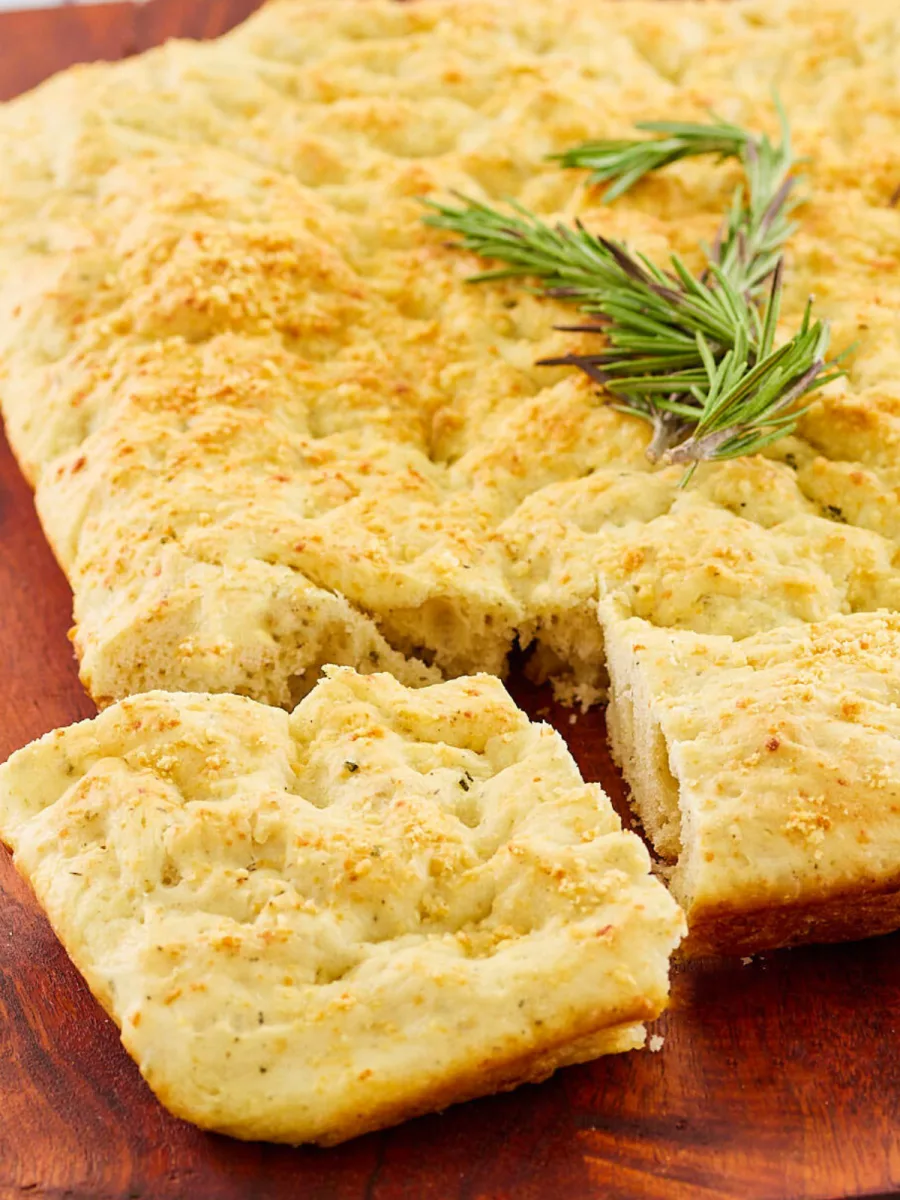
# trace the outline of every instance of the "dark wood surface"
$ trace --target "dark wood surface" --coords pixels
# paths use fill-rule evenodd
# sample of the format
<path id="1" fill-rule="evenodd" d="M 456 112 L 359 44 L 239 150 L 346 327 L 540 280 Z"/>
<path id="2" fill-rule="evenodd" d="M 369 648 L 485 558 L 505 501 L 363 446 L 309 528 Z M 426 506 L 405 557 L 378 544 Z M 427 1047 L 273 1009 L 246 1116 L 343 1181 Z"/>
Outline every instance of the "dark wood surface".
<path id="1" fill-rule="evenodd" d="M 565 1071 L 544 1085 L 469 1104 L 330 1151 L 306 1151 L 238 1143 L 202 1133 L 168 1116 L 154 1099 L 50 930 L 33 899 L 0 849 L 0 1197 L 71 1197 L 86 1200 L 294 1200 L 638 1200 L 876 1196 L 900 1193 L 900 935 L 859 944 L 770 954 L 750 962 L 705 962 L 675 969 L 672 1007 L 656 1029 L 666 1037 L 661 1052 L 625 1055 Z M 4 443 L 0 447 L 0 758 L 45 730 L 91 714 L 67 640 L 71 594 L 43 539 L 28 492 Z M 215 35 L 255 6 L 252 0 L 154 0 L 138 11 L 124 4 L 0 16 L 0 93 L 11 95 L 70 61 L 122 56 L 174 34 Z M 546 696 L 522 685 L 514 690 L 533 714 L 548 715 L 566 735 L 587 778 L 601 779 L 620 804 L 623 789 L 606 753 L 601 714 L 580 718 L 575 725 Z"/>

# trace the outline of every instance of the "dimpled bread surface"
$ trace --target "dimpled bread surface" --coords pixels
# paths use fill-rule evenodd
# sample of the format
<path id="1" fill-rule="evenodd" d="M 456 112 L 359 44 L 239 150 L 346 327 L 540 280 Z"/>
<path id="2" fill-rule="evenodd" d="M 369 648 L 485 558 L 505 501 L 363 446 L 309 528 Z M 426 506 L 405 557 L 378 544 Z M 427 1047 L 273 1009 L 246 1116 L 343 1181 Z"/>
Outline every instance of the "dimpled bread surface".
<path id="1" fill-rule="evenodd" d="M 650 624 L 737 638 L 900 604 L 898 481 L 900 433 L 900 215 L 890 204 L 898 179 L 900 11 L 892 0 L 742 0 L 738 3 L 424 0 L 409 4 L 275 0 L 235 32 L 211 44 L 176 43 L 119 64 L 75 68 L 0 110 L 0 398 L 13 448 L 36 490 L 41 520 L 75 591 L 75 642 L 85 684 L 99 704 L 148 688 L 236 692 L 288 707 L 309 690 L 325 661 L 390 672 L 409 685 L 478 669 L 502 674 L 512 644 L 532 645 L 532 669 L 591 699 L 606 680 L 596 597 L 611 586 Z M 836 351 L 856 343 L 845 378 L 830 385 L 792 436 L 760 456 L 701 469 L 688 489 L 678 490 L 679 468 L 653 469 L 645 458 L 647 426 L 613 411 L 585 378 L 535 361 L 590 341 L 551 329 L 572 310 L 533 295 L 524 283 L 466 284 L 479 263 L 421 224 L 420 196 L 447 197 L 452 188 L 495 202 L 511 196 L 546 217 L 577 217 L 661 261 L 675 250 L 696 267 L 740 176 L 735 165 L 687 161 L 648 180 L 611 206 L 546 156 L 587 137 L 629 136 L 637 119 L 722 117 L 775 132 L 771 87 L 776 84 L 806 164 L 806 200 L 790 243 L 782 333 L 793 329 L 810 290 L 833 327 Z"/>
<path id="2" fill-rule="evenodd" d="M 496 678 L 479 675 L 410 691 L 390 676 L 329 667 L 328 675 L 290 715 L 243 697 L 156 693 L 125 699 L 94 719 L 44 736 L 0 767 L 0 831 L 94 994 L 121 1027 L 123 1041 L 158 1097 L 178 1116 L 238 1137 L 329 1143 L 485 1092 L 543 1078 L 558 1066 L 643 1044 L 642 1020 L 657 1015 L 667 1000 L 669 955 L 683 933 L 684 917 L 662 884 L 651 875 L 648 853 L 636 835 L 624 832 L 600 785 L 584 783 L 561 737 L 548 726 L 530 723 Z"/>

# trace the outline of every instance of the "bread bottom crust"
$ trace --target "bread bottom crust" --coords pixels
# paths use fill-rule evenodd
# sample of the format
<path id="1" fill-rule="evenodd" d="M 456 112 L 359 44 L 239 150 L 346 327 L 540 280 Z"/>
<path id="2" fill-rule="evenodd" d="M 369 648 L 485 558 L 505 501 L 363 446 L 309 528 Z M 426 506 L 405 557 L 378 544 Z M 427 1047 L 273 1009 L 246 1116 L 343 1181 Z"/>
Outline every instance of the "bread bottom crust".
<path id="1" fill-rule="evenodd" d="M 900 876 L 889 883 L 868 889 L 851 888 L 817 899 L 805 899 L 784 905 L 737 909 L 721 908 L 687 909 L 689 933 L 678 953 L 680 957 L 689 959 L 715 955 L 739 955 L 812 943 L 828 943 L 856 940 L 888 934 L 900 928 Z"/>

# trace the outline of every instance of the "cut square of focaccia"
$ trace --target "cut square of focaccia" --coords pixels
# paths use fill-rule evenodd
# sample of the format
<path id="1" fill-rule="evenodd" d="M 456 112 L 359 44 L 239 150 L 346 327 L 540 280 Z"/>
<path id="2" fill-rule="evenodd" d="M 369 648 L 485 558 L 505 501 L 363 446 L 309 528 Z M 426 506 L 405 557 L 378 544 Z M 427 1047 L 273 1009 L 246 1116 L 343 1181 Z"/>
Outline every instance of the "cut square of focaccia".
<path id="1" fill-rule="evenodd" d="M 94 994 L 121 1027 L 123 1041 L 155 1093 L 171 1111 L 204 1127 L 246 1138 L 329 1143 L 473 1096 L 543 1078 L 558 1066 L 642 1045 L 643 1027 L 666 1003 L 668 958 L 683 932 L 683 915 L 650 868 L 649 854 L 636 836 L 625 832 L 600 786 L 584 783 L 562 739 L 549 726 L 532 724 L 493 677 L 479 676 L 412 691 L 388 676 L 329 667 L 328 675 L 292 714 L 235 696 L 151 693 L 124 700 L 93 720 L 54 732 L 20 751 L 0 771 L 0 831 Z"/>
<path id="2" fill-rule="evenodd" d="M 739 639 L 655 627 L 626 613 L 616 600 L 601 602 L 611 679 L 609 728 L 613 749 L 632 789 L 634 807 L 659 856 L 671 865 L 670 884 L 689 917 L 688 952 L 739 952 L 811 941 L 839 940 L 883 933 L 900 927 L 900 616 L 881 614 L 856 614 Z"/>

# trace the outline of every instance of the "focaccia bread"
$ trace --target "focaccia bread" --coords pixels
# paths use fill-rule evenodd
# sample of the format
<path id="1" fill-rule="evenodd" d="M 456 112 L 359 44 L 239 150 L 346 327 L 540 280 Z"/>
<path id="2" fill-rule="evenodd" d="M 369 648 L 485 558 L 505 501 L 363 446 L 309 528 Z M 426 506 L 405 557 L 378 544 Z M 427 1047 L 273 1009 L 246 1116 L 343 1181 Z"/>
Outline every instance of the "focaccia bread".
<path id="1" fill-rule="evenodd" d="M 123 1041 L 161 1102 L 182 1118 L 239 1137 L 328 1144 L 465 1098 L 543 1078 L 562 1065 L 643 1044 L 643 1020 L 657 1016 L 667 1000 L 669 956 L 684 930 L 683 914 L 651 873 L 647 850 L 619 821 L 600 786 L 584 783 L 562 739 L 549 726 L 531 724 L 495 678 L 481 675 L 410 691 L 389 676 L 332 668 L 292 714 L 239 697 L 152 693 L 124 700 L 93 720 L 53 732 L 15 754 L 0 771 L 0 831 L 93 993 L 121 1027 Z"/>
<path id="2" fill-rule="evenodd" d="M 839 940 L 887 932 L 900 926 L 900 615 L 857 614 L 740 639 L 656 628 L 624 613 L 614 599 L 602 604 L 612 691 L 608 723 L 614 751 L 631 787 L 635 808 L 657 853 L 670 867 L 669 880 L 688 917 L 690 932 L 685 951 L 738 953 L 808 941 Z"/>
<path id="3" fill-rule="evenodd" d="M 328 661 L 390 671 L 409 684 L 476 669 L 502 673 L 511 645 L 533 646 L 533 669 L 593 689 L 603 685 L 603 643 L 595 612 L 600 587 L 631 587 L 637 613 L 656 624 L 738 637 L 858 611 L 900 607 L 898 536 L 900 214 L 893 205 L 900 112 L 894 97 L 900 30 L 895 0 L 628 0 L 418 0 L 414 3 L 279 0 L 215 44 L 176 43 L 119 64 L 76 68 L 0 110 L 0 400 L 13 446 L 36 491 L 42 522 L 75 591 L 75 642 L 85 683 L 98 703 L 150 688 L 237 692 L 290 707 Z M 604 405 L 587 379 L 535 361 L 590 341 L 551 329 L 572 310 L 533 295 L 525 281 L 472 286 L 464 281 L 480 265 L 421 224 L 420 195 L 514 198 L 546 217 L 577 217 L 660 261 L 673 249 L 697 266 L 700 241 L 712 239 L 738 177 L 734 164 L 683 162 L 646 181 L 611 206 L 547 156 L 587 137 L 628 136 L 640 118 L 704 119 L 708 107 L 753 129 L 774 130 L 773 83 L 789 114 L 809 196 L 789 246 L 784 328 L 793 327 L 810 291 L 833 324 L 835 350 L 857 343 L 848 371 L 768 455 L 704 469 L 680 492 L 680 469 L 652 470 L 644 457 L 648 428 Z"/>

